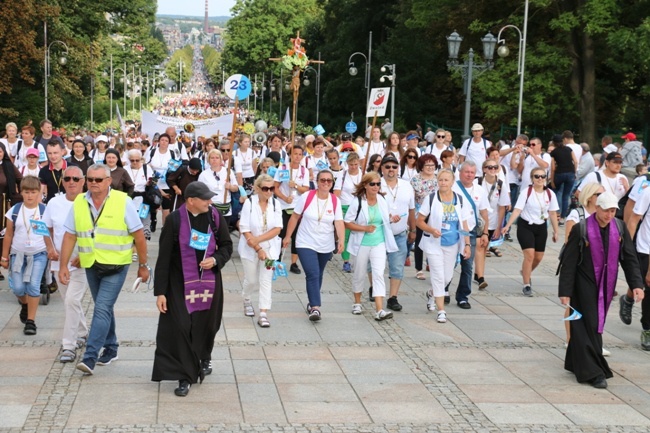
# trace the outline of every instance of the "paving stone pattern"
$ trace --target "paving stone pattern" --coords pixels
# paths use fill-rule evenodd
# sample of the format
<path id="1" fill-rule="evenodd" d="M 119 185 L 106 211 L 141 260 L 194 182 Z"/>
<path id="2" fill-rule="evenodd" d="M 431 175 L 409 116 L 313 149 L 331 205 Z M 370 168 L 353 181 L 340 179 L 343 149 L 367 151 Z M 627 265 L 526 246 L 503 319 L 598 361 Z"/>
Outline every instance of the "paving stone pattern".
<path id="1" fill-rule="evenodd" d="M 611 308 L 604 337 L 605 346 L 613 353 L 608 359 L 615 376 L 604 391 L 576 383 L 574 376 L 563 369 L 564 345 L 563 310 L 557 299 L 556 261 L 559 246 L 550 244 L 545 260 L 533 276 L 535 297 L 522 297 L 519 273 L 521 254 L 516 243 L 503 245 L 504 257 L 488 257 L 486 279 L 490 286 L 480 293 L 474 285 L 470 311 L 460 309 L 453 303 L 447 307 L 448 323 L 440 325 L 426 309 L 427 281 L 416 280 L 413 267 L 407 268 L 398 301 L 405 307 L 390 320 L 376 322 L 365 292 L 362 316 L 352 316 L 351 275 L 342 273 L 340 257 L 335 257 L 328 266 L 323 287 L 323 321 L 314 323 L 307 321 L 304 275 L 292 275 L 274 282 L 273 307 L 269 314 L 271 328 L 259 329 L 254 318 L 244 317 L 241 296 L 242 267 L 237 253 L 223 271 L 225 290 L 224 319 L 213 352 L 213 374 L 182 399 L 173 395 L 176 382 L 150 382 L 158 314 L 152 292 L 131 293 L 128 289 L 137 272 L 133 266 L 116 307 L 120 359 L 107 366 L 96 366 L 94 377 L 84 377 L 70 364 L 58 363 L 64 303 L 56 293 L 48 306 L 40 306 L 37 317 L 38 336 L 23 336 L 18 306 L 5 281 L 0 284 L 0 432 L 8 432 L 368 432 L 528 432 L 650 432 L 650 355 L 639 348 L 640 308 L 635 307 L 633 326 L 625 326 L 618 318 L 616 304 Z M 90 319 L 92 304 L 89 292 L 83 300 Z M 155 262 L 157 243 L 150 243 L 150 262 Z M 626 285 L 619 279 L 619 293 Z"/>

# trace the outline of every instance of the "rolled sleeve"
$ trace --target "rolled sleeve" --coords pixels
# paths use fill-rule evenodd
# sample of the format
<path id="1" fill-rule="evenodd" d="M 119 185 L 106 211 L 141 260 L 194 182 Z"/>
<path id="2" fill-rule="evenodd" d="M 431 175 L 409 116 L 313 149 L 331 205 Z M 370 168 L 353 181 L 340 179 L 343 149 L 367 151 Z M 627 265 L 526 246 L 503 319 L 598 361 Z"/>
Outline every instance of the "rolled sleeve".
<path id="1" fill-rule="evenodd" d="M 125 222 L 127 226 L 129 233 L 135 232 L 141 229 L 143 229 L 143 225 L 136 208 L 131 198 L 127 198 L 126 206 L 125 211 Z"/>

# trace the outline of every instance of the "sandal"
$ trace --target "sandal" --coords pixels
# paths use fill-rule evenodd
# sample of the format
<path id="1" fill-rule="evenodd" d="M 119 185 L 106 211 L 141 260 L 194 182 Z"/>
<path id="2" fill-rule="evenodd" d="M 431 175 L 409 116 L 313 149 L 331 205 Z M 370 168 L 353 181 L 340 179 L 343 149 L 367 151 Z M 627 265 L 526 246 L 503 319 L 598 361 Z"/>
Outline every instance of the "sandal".
<path id="1" fill-rule="evenodd" d="M 495 255 L 497 257 L 502 257 L 502 252 L 496 248 L 490 248 L 489 251 Z"/>
<path id="2" fill-rule="evenodd" d="M 418 271 L 416 274 L 416 279 L 421 280 L 425 280 L 425 276 L 423 272 L 424 271 Z"/>
<path id="3" fill-rule="evenodd" d="M 76 352 L 72 350 L 68 349 L 64 349 L 61 354 L 59 358 L 60 363 L 64 363 L 73 362 L 76 358 Z"/>
<path id="4" fill-rule="evenodd" d="M 488 250 L 487 252 L 486 250 L 485 257 L 490 257 L 492 256 L 491 251 L 492 250 Z"/>
<path id="5" fill-rule="evenodd" d="M 270 323 L 268 319 L 265 315 L 261 315 L 258 320 L 258 325 L 263 328 L 267 328 L 270 327 Z"/>

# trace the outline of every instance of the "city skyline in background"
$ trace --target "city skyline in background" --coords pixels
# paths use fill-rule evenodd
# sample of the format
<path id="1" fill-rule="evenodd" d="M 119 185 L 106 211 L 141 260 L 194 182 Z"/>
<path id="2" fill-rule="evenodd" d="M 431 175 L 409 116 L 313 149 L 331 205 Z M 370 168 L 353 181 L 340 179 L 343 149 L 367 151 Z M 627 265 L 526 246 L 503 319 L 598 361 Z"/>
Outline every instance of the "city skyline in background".
<path id="1" fill-rule="evenodd" d="M 205 0 L 193 0 L 182 2 L 177 1 L 179 0 L 158 0 L 157 14 L 166 15 L 173 15 L 190 16 L 203 17 L 205 9 Z M 210 17 L 223 16 L 231 16 L 230 9 L 235 5 L 235 0 L 209 0 L 209 8 L 208 12 Z"/>

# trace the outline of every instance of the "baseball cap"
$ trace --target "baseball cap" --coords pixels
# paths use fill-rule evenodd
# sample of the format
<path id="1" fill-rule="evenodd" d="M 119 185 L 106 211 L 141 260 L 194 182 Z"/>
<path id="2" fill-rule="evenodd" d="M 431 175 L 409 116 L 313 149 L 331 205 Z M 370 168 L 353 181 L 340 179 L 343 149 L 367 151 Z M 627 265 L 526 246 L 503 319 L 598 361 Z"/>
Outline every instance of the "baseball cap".
<path id="1" fill-rule="evenodd" d="M 555 144 L 558 144 L 563 143 L 563 138 L 561 134 L 554 134 L 552 138 L 552 142 Z"/>
<path id="2" fill-rule="evenodd" d="M 474 125 L 473 123 L 471 130 L 473 131 L 484 130 L 483 125 L 479 123 L 475 123 Z"/>
<path id="3" fill-rule="evenodd" d="M 192 198 L 199 198 L 205 200 L 212 199 L 214 195 L 210 190 L 207 185 L 202 182 L 194 181 L 189 184 L 186 188 L 184 194 L 185 199 Z"/>
<path id="4" fill-rule="evenodd" d="M 629 132 L 622 136 L 621 137 L 622 139 L 635 140 L 638 138 L 636 136 L 633 132 Z"/>
<path id="5" fill-rule="evenodd" d="M 341 146 L 341 151 L 353 151 L 354 149 L 353 145 L 351 143 L 347 142 Z"/>
<path id="6" fill-rule="evenodd" d="M 312 134 L 308 134 L 305 138 L 305 142 L 308 143 L 313 142 L 315 140 L 315 136 Z"/>
<path id="7" fill-rule="evenodd" d="M 40 157 L 39 151 L 35 148 L 29 148 L 26 153 L 26 157 L 33 156 L 38 157 L 36 158 Z"/>
<path id="8" fill-rule="evenodd" d="M 96 137 L 95 142 L 95 143 L 102 142 L 108 143 L 109 140 L 108 139 L 106 135 L 100 135 Z"/>
<path id="9" fill-rule="evenodd" d="M 352 137 L 350 133 L 345 132 L 343 133 L 342 133 L 340 137 L 342 141 L 351 141 L 352 139 Z"/>
<path id="10" fill-rule="evenodd" d="M 606 160 L 607 161 L 617 160 L 617 162 L 622 162 L 623 159 L 620 153 L 618 152 L 611 152 L 607 155 Z"/>
<path id="11" fill-rule="evenodd" d="M 390 153 L 386 155 L 385 155 L 381 161 L 381 164 L 382 166 L 387 163 L 394 163 L 399 164 L 399 162 L 395 156 L 391 153 Z"/>
<path id="12" fill-rule="evenodd" d="M 597 206 L 603 209 L 610 209 L 614 208 L 619 209 L 618 200 L 616 196 L 610 192 L 602 192 L 598 197 L 596 203 Z"/>
<path id="13" fill-rule="evenodd" d="M 405 138 L 408 140 L 415 139 L 419 139 L 419 136 L 417 134 L 413 133 L 411 134 L 410 134 Z"/>

